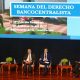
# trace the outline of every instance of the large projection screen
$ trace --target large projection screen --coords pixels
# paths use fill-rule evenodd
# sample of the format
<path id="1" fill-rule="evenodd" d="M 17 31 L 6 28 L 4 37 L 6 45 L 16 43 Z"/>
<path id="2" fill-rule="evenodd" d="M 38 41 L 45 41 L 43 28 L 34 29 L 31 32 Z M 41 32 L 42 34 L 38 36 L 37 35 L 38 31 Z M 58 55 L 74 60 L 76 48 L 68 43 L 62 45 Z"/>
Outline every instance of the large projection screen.
<path id="1" fill-rule="evenodd" d="M 8 36 L 10 35 L 14 35 L 18 37 L 21 35 L 22 36 L 26 36 L 27 38 L 29 37 L 34 38 L 34 36 L 37 38 L 43 38 L 41 37 L 46 38 L 44 37 L 51 38 L 57 36 L 67 36 L 67 17 L 54 17 L 56 16 L 50 17 L 27 17 L 29 16 L 21 17 L 11 17 L 9 16 L 10 12 L 9 13 L 10 9 L 10 2 L 30 2 L 32 1 L 33 3 L 33 0 L 29 1 L 31 0 L 4 0 L 4 5 L 5 9 L 3 10 L 5 10 L 3 14 L 0 14 L 3 18 L 3 28 L 1 23 L 0 25 L 1 29 L 0 30 L 0 35 L 3 34 L 7 34 Z M 67 2 L 67 0 L 34 0 L 34 2 Z"/>

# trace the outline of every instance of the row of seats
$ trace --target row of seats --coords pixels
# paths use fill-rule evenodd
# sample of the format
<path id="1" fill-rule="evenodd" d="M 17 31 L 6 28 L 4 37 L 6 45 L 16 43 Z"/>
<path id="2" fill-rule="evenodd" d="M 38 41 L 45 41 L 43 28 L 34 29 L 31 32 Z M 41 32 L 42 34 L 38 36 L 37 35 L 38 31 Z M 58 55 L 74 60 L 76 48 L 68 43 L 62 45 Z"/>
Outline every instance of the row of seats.
<path id="1" fill-rule="evenodd" d="M 59 70 L 60 68 L 61 74 L 62 77 L 62 74 L 63 69 L 70 69 L 70 77 L 72 74 L 72 66 L 69 60 L 65 58 L 61 59 L 60 63 L 56 66 L 57 74 L 58 76 Z M 39 68 L 38 66 L 39 72 L 39 76 L 41 73 L 41 68 L 44 68 L 46 66 L 39 63 Z M 48 69 L 51 76 L 51 73 L 52 67 L 50 62 L 50 66 L 49 64 Z M 34 68 L 35 64 L 34 63 L 31 65 L 33 74 L 34 74 Z M 23 75 L 23 70 L 24 64 L 22 64 L 22 73 Z M 28 64 L 27 66 L 27 71 L 28 71 Z M 27 72 L 27 73 L 28 73 L 28 72 Z"/>
<path id="2" fill-rule="evenodd" d="M 67 69 L 66 70 L 70 69 L 70 76 L 72 76 L 72 66 L 69 60 L 65 58 L 63 59 L 61 59 L 60 63 L 56 66 L 57 74 L 58 75 L 60 69 L 61 75 L 62 76 L 63 69 Z M 16 67 L 16 73 L 19 66 L 18 67 L 17 63 L 13 64 L 8 63 L 10 64 L 1 64 L 2 71 L 3 73 L 3 68 L 6 67 L 8 67 L 8 71 L 10 72 L 10 68 L 12 67 Z M 39 76 L 41 73 L 41 68 L 44 68 L 45 66 L 39 63 L 39 68 L 38 66 L 39 72 Z M 52 67 L 50 62 L 50 65 L 48 67 L 50 75 L 51 75 Z M 32 67 L 32 72 L 34 76 L 34 70 L 35 64 L 34 63 L 30 66 Z M 22 62 L 22 73 L 23 75 L 23 70 L 24 64 Z M 27 66 L 27 74 L 28 72 L 28 64 Z"/>

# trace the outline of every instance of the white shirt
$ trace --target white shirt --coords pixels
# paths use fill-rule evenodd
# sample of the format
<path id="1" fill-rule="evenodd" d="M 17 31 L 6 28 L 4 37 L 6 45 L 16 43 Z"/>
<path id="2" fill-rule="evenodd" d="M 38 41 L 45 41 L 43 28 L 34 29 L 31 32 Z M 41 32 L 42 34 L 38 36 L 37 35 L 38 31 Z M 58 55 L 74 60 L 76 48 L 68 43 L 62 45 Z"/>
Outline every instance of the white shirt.
<path id="1" fill-rule="evenodd" d="M 47 56 L 47 52 L 46 54 L 45 52 L 43 61 L 48 61 Z"/>
<path id="2" fill-rule="evenodd" d="M 31 53 L 29 53 L 27 59 L 25 60 L 29 62 L 32 61 Z"/>

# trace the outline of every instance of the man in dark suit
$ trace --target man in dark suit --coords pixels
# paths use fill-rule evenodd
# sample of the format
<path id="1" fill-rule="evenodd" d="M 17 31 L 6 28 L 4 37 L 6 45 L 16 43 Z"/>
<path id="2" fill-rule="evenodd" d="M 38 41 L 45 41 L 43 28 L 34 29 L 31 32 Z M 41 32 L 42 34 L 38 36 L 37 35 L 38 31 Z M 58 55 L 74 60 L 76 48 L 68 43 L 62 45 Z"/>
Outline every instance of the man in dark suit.
<path id="1" fill-rule="evenodd" d="M 28 49 L 26 54 L 23 59 L 23 66 L 24 64 L 23 68 L 25 75 L 27 73 L 26 69 L 27 71 L 27 66 L 28 64 L 28 69 L 30 73 L 32 69 L 31 66 L 35 61 L 35 56 L 31 51 L 31 49 Z"/>
<path id="2" fill-rule="evenodd" d="M 75 61 L 75 65 L 73 70 L 74 76 L 75 77 L 77 77 L 78 78 L 80 74 L 80 59 L 79 61 Z"/>
<path id="3" fill-rule="evenodd" d="M 44 71 L 44 75 L 47 74 L 48 68 L 48 67 L 50 64 L 51 60 L 51 56 L 48 52 L 48 49 L 46 48 L 45 47 L 44 52 L 41 56 L 39 60 L 39 63 L 45 66 Z"/>

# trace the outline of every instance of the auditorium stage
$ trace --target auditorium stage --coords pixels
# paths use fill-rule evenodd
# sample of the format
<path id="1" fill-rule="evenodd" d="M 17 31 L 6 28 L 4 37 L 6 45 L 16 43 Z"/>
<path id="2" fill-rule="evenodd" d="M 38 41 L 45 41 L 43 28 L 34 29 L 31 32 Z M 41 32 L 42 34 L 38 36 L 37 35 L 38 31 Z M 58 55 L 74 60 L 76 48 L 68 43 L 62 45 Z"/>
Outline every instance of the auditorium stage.
<path id="1" fill-rule="evenodd" d="M 8 72 L 6 71 L 2 74 L 0 70 L 0 80 L 80 80 L 80 78 L 78 78 L 70 77 L 70 75 L 65 73 L 64 73 L 62 77 L 60 75 L 56 75 L 56 72 L 52 73 L 51 75 L 49 74 L 45 76 L 41 75 L 38 75 L 38 70 L 37 72 L 36 70 L 34 75 L 29 74 L 27 75 L 22 75 L 20 69 L 17 74 L 15 71 L 11 71 L 11 73 L 10 74 L 6 73 Z"/>

